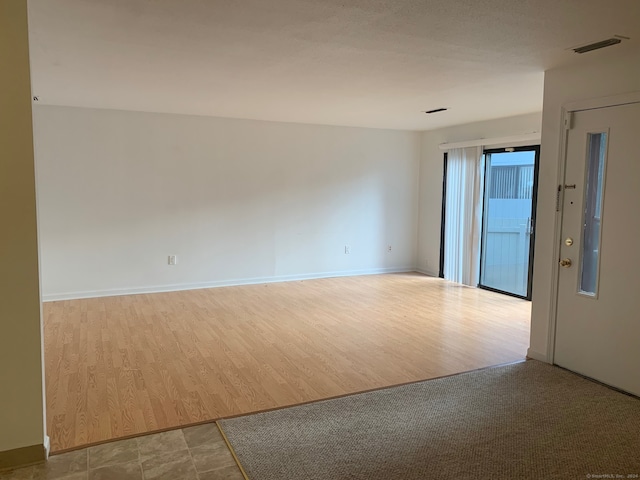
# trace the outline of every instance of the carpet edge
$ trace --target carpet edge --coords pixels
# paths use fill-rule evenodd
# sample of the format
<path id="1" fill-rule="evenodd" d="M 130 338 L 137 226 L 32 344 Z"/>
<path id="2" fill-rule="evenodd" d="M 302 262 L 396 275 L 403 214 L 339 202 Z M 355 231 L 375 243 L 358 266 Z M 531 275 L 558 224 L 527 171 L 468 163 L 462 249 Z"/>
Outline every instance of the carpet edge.
<path id="1" fill-rule="evenodd" d="M 546 362 L 541 362 L 531 358 L 524 357 L 520 359 L 473 369 L 424 379 L 412 380 L 396 384 L 388 385 L 332 396 L 325 398 L 321 398 L 288 405 L 273 407 L 246 413 L 233 414 L 228 416 L 218 418 L 215 422 L 225 422 L 248 417 L 275 412 L 288 409 L 306 406 L 319 403 L 342 399 L 343 398 L 367 394 L 375 392 L 413 385 L 429 381 L 441 380 L 491 369 L 510 366 L 518 364 L 523 364 L 530 361 L 546 364 Z M 556 365 L 548 364 L 546 365 L 554 367 Z"/>
<path id="2" fill-rule="evenodd" d="M 242 475 L 245 480 L 250 480 L 246 473 L 237 455 L 225 433 L 221 425 L 216 421 L 215 423 L 222 437 L 230 452 Z"/>

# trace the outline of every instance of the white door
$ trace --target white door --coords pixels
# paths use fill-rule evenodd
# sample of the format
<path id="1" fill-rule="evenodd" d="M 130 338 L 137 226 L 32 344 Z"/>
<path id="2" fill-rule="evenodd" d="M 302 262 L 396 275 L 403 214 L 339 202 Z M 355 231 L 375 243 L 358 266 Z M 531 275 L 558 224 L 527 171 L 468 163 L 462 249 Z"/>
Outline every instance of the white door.
<path id="1" fill-rule="evenodd" d="M 563 208 L 563 217 L 554 362 L 558 365 L 634 394 L 640 395 L 640 151 L 640 103 L 624 105 L 573 113 L 572 126 L 568 133 Z"/>

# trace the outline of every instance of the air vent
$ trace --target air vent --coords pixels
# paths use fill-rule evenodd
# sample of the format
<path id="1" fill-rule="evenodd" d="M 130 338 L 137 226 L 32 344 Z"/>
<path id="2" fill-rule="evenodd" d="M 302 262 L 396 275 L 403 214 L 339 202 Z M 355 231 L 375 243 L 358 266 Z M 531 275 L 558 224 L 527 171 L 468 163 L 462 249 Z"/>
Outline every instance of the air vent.
<path id="1" fill-rule="evenodd" d="M 618 44 L 622 42 L 622 39 L 617 37 L 613 37 L 608 39 L 597 42 L 579 47 L 573 48 L 573 52 L 581 54 Z"/>
<path id="2" fill-rule="evenodd" d="M 423 113 L 430 114 L 436 113 L 448 110 L 448 108 L 442 107 L 443 108 L 439 108 L 431 110 L 426 111 Z"/>

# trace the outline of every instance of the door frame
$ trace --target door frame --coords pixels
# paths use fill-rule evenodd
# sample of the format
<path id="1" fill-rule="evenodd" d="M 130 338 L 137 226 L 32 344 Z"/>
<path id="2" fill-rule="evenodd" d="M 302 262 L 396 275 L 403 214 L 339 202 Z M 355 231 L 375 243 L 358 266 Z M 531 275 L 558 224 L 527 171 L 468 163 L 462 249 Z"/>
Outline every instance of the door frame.
<path id="1" fill-rule="evenodd" d="M 444 263 L 445 241 L 445 231 L 446 209 L 446 197 L 447 175 L 448 156 L 448 152 L 444 152 L 443 173 L 442 199 L 441 216 L 441 222 L 440 245 L 439 270 L 438 277 L 444 279 Z"/>
<path id="2" fill-rule="evenodd" d="M 541 144 L 524 146 L 492 148 L 482 150 L 485 157 L 483 195 L 480 259 L 480 267 L 478 288 L 530 301 L 532 297 L 534 259 L 537 205 L 538 191 L 538 182 Z M 507 153 L 508 151 L 515 152 L 530 151 L 534 151 L 534 167 L 532 193 L 531 202 L 532 206 L 530 219 L 533 232 L 531 233 L 529 241 L 528 269 L 527 278 L 527 292 L 525 296 L 520 295 L 486 286 L 481 284 L 482 274 L 482 259 L 484 254 L 485 244 L 484 237 L 488 204 L 487 191 L 487 179 L 490 166 L 486 159 L 486 155 L 502 153 Z"/>
<path id="3" fill-rule="evenodd" d="M 556 215 L 553 233 L 554 241 L 553 245 L 550 307 L 549 316 L 548 343 L 547 362 L 554 365 L 556 340 L 558 292 L 560 271 L 559 262 L 563 215 L 565 172 L 566 168 L 568 133 L 570 129 L 572 120 L 572 114 L 576 112 L 640 103 L 640 91 L 625 94 L 567 102 L 562 106 L 560 114 L 560 142 L 558 156 L 559 160 L 556 181 L 557 188 L 556 192 Z"/>

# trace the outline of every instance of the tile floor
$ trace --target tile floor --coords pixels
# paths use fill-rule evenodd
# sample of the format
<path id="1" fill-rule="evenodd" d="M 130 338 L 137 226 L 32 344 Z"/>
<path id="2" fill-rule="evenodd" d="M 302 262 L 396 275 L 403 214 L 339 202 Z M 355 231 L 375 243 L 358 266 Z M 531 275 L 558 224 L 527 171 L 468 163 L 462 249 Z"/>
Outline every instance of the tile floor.
<path id="1" fill-rule="evenodd" d="M 43 464 L 10 471 L 0 472 L 0 480 L 154 480 L 158 479 L 181 480 L 242 480 L 243 477 L 215 424 L 211 423 L 203 425 L 125 440 L 117 441 L 50 457 L 49 461 Z"/>

